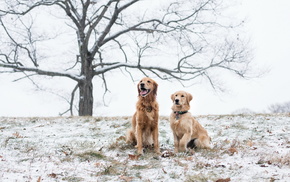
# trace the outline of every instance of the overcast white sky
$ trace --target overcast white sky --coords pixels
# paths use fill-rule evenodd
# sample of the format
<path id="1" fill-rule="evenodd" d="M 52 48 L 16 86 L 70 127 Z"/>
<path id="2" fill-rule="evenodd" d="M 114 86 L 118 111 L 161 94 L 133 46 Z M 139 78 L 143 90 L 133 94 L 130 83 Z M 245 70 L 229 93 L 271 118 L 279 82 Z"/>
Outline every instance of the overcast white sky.
<path id="1" fill-rule="evenodd" d="M 189 91 L 194 97 L 191 111 L 194 115 L 207 114 L 229 114 L 238 109 L 247 108 L 256 112 L 264 112 L 269 105 L 276 103 L 282 103 L 290 100 L 290 60 L 290 0 L 284 0 L 274 1 L 270 0 L 241 0 L 241 4 L 239 14 L 247 16 L 247 25 L 244 30 L 250 35 L 252 44 L 254 48 L 254 62 L 258 65 L 271 71 L 261 78 L 257 78 L 250 80 L 243 80 L 233 77 L 227 78 L 225 85 L 228 92 L 222 93 L 215 93 L 208 87 L 204 87 L 197 85 L 187 88 L 183 88 L 177 84 L 170 83 L 163 81 L 159 81 L 158 99 L 160 107 L 160 115 L 169 115 L 171 104 L 170 95 L 172 91 L 181 90 Z M 57 116 L 59 112 L 64 111 L 67 107 L 61 99 L 47 92 L 34 92 L 35 88 L 29 81 L 13 82 L 12 75 L 0 75 L 0 116 Z M 125 87 L 120 88 L 116 83 L 110 86 L 111 93 L 107 97 L 108 107 L 99 106 L 98 101 L 94 110 L 95 115 L 107 115 L 111 116 L 122 115 L 132 115 L 135 109 L 135 105 L 137 97 L 136 83 L 132 83 L 127 77 L 120 75 L 116 81 L 124 83 Z"/>

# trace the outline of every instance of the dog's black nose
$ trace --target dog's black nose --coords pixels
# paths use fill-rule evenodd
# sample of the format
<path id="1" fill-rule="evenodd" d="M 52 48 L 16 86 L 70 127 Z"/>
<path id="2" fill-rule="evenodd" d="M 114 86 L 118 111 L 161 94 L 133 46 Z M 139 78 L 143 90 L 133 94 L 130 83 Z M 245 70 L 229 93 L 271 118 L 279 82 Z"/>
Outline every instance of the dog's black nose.
<path id="1" fill-rule="evenodd" d="M 145 86 L 144 85 L 146 84 L 142 83 L 140 84 L 141 88 Z"/>
<path id="2" fill-rule="evenodd" d="M 179 99 L 175 99 L 175 103 L 178 104 L 179 103 Z"/>

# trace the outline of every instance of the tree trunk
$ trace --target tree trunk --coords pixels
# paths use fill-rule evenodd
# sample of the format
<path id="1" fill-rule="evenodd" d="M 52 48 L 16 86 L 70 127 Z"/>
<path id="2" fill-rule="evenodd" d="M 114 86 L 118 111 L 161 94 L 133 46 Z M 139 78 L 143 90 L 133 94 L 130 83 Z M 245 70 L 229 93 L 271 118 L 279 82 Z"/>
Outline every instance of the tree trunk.
<path id="1" fill-rule="evenodd" d="M 92 59 L 88 53 L 87 55 L 82 58 L 84 58 L 82 61 L 81 75 L 85 76 L 85 78 L 81 81 L 79 83 L 79 92 L 80 96 L 79 101 L 79 116 L 92 116 L 93 112 L 93 85 L 92 81 L 94 76 L 93 72 L 92 63 Z"/>
<path id="2" fill-rule="evenodd" d="M 92 79 L 85 79 L 84 81 L 80 82 L 79 83 L 79 92 L 80 96 L 79 101 L 79 116 L 92 116 L 93 112 L 93 88 Z"/>

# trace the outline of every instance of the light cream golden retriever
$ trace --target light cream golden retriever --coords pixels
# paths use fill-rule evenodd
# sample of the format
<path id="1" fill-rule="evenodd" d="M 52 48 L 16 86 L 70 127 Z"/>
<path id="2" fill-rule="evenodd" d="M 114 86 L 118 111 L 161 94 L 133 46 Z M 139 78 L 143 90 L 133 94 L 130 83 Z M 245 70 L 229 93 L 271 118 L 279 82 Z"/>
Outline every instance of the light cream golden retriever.
<path id="1" fill-rule="evenodd" d="M 173 100 L 172 112 L 170 116 L 170 125 L 173 132 L 174 140 L 174 152 L 182 152 L 186 151 L 186 148 L 210 148 L 210 138 L 207 132 L 189 112 L 190 108 L 190 102 L 192 99 L 192 95 L 184 91 L 178 91 L 171 95 L 172 102 Z"/>
<path id="2" fill-rule="evenodd" d="M 143 154 L 143 146 L 150 146 L 154 145 L 154 149 L 156 153 L 160 153 L 158 135 L 158 127 L 159 111 L 159 107 L 156 98 L 158 85 L 152 78 L 145 77 L 139 82 L 137 86 L 138 92 L 138 100 L 136 106 L 136 111 L 132 118 L 132 128 L 127 131 L 126 140 L 127 143 L 137 144 L 136 146 L 138 154 Z"/>

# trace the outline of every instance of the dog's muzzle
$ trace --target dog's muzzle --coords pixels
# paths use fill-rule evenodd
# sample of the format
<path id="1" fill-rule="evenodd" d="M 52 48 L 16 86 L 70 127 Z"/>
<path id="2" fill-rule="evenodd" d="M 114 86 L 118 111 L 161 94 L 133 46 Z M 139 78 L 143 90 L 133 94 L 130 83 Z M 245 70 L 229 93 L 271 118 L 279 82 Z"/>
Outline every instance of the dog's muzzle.
<path id="1" fill-rule="evenodd" d="M 143 97 L 147 96 L 150 92 L 150 89 L 146 89 L 144 84 L 140 84 L 140 95 Z"/>

